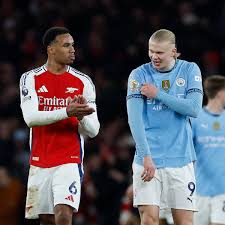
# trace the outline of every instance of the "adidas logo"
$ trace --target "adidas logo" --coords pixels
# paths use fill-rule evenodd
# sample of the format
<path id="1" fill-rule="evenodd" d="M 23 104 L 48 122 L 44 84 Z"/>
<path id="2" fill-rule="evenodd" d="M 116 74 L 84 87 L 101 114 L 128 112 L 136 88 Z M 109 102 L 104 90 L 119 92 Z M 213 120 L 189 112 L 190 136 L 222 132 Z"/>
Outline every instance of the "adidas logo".
<path id="1" fill-rule="evenodd" d="M 64 199 L 74 202 L 73 196 L 71 195 L 70 195 Z"/>
<path id="2" fill-rule="evenodd" d="M 37 92 L 39 93 L 48 92 L 48 91 L 45 85 L 44 85 L 40 87 Z"/>

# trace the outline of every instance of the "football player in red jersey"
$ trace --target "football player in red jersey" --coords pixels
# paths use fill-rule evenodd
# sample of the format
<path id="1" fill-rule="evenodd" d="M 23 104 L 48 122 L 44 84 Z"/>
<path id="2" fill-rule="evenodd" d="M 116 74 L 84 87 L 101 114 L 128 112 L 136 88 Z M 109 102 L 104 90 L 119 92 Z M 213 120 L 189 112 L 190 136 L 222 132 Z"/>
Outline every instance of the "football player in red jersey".
<path id="1" fill-rule="evenodd" d="M 94 138 L 98 133 L 100 127 L 97 115 L 95 100 L 96 96 L 95 92 L 95 88 L 89 76 L 69 66 L 75 59 L 74 41 L 68 29 L 61 27 L 52 27 L 43 35 L 43 43 L 46 48 L 48 57 L 45 65 L 27 72 L 22 75 L 20 82 L 21 107 L 24 119 L 26 123 L 30 128 L 30 146 L 31 150 L 30 163 L 30 169 L 28 181 L 26 205 L 26 218 L 31 219 L 40 218 L 40 225 L 72 225 L 72 218 L 73 212 L 79 209 L 81 183 L 83 174 L 83 134 Z"/>

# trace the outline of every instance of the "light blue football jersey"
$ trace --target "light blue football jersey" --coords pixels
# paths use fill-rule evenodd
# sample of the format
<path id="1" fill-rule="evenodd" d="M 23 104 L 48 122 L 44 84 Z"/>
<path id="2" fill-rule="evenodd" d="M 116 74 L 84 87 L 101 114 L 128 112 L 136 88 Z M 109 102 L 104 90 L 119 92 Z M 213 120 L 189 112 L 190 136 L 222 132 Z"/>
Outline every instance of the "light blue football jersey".
<path id="1" fill-rule="evenodd" d="M 197 160 L 195 164 L 196 176 L 197 190 L 197 194 L 204 196 L 213 196 L 221 194 L 225 194 L 225 110 L 221 115 L 216 115 L 209 112 L 204 108 L 200 111 L 199 117 L 191 120 L 193 132 L 193 137 L 195 149 L 196 150 Z"/>
<path id="2" fill-rule="evenodd" d="M 187 95 L 191 95 L 195 93 L 202 96 L 202 86 L 201 73 L 199 67 L 194 63 L 188 62 L 184 60 L 177 60 L 172 70 L 165 72 L 159 72 L 149 63 L 143 65 L 133 70 L 130 75 L 128 80 L 127 103 L 128 105 L 130 100 L 135 102 L 138 105 L 132 104 L 132 107 L 128 107 L 128 122 L 130 116 L 135 113 L 141 113 L 141 120 L 137 115 L 137 120 L 132 121 L 131 131 L 136 143 L 136 150 L 134 160 L 137 164 L 143 165 L 143 157 L 146 156 L 151 155 L 157 168 L 170 167 L 182 167 L 195 160 L 196 158 L 192 137 L 192 131 L 188 114 L 189 106 L 184 111 L 188 113 L 181 114 L 170 108 L 157 98 L 153 99 L 149 99 L 145 97 L 140 93 L 140 89 L 144 83 L 151 83 L 157 87 L 160 91 L 176 98 L 178 101 L 186 99 Z M 201 100 L 199 104 L 199 110 L 201 107 Z M 180 108 L 179 104 L 177 104 L 176 108 Z M 136 107 L 142 107 L 141 110 Z M 143 127 L 139 125 L 143 123 Z"/>

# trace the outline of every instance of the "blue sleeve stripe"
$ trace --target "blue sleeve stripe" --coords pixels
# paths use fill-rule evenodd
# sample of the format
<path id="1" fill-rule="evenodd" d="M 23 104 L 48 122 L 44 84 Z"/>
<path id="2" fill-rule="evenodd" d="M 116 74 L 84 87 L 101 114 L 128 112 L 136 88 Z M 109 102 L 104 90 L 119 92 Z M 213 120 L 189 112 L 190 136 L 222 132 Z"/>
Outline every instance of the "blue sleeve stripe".
<path id="1" fill-rule="evenodd" d="M 128 100 L 132 98 L 144 98 L 144 96 L 140 94 L 131 94 L 133 95 L 128 95 L 126 98 L 126 100 Z"/>
<path id="2" fill-rule="evenodd" d="M 197 92 L 203 94 L 203 91 L 200 89 L 196 88 L 192 88 L 192 89 L 187 90 L 187 94 L 194 93 L 192 92 Z"/>

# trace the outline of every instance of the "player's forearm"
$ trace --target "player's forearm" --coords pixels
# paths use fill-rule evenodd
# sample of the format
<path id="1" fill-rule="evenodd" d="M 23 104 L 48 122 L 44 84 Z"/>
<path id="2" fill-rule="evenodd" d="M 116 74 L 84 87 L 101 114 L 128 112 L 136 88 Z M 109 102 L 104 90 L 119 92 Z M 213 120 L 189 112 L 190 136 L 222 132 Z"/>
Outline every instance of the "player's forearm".
<path id="1" fill-rule="evenodd" d="M 78 125 L 79 132 L 82 134 L 85 134 L 91 138 L 95 137 L 98 133 L 99 132 L 100 124 L 98 120 L 96 105 L 95 103 L 91 103 L 87 104 L 92 108 L 95 109 L 95 112 L 87 116 L 84 116 L 84 117 L 80 122 Z"/>
<path id="2" fill-rule="evenodd" d="M 150 148 L 149 147 L 146 137 L 144 125 L 142 116 L 143 110 L 143 99 L 141 98 L 131 98 L 127 100 L 128 123 L 129 124 L 132 135 L 136 144 L 136 149 L 139 155 L 143 157 L 147 156 L 151 156 Z"/>
<path id="3" fill-rule="evenodd" d="M 88 116 L 85 116 L 80 122 L 78 126 L 78 128 L 80 131 L 80 132 L 85 134 L 92 138 L 96 136 L 98 134 L 100 126 L 100 124 L 98 120 L 97 113 L 95 112 Z"/>
<path id="4" fill-rule="evenodd" d="M 66 108 L 64 108 L 52 111 L 44 111 L 28 110 L 24 108 L 22 108 L 23 116 L 26 123 L 28 127 L 40 126 L 44 125 L 48 125 L 64 119 L 68 118 L 68 116 L 66 112 Z"/>
<path id="5" fill-rule="evenodd" d="M 197 117 L 202 107 L 202 101 L 203 97 L 201 92 L 199 89 L 199 92 L 192 92 L 188 94 L 187 95 L 185 99 L 183 98 L 178 98 L 161 91 L 158 92 L 156 98 L 173 110 L 180 114 L 192 117 Z"/>

